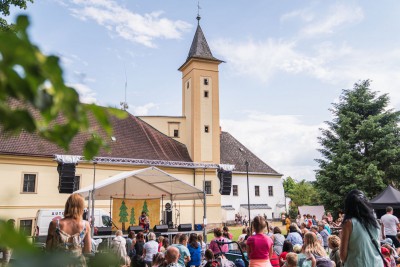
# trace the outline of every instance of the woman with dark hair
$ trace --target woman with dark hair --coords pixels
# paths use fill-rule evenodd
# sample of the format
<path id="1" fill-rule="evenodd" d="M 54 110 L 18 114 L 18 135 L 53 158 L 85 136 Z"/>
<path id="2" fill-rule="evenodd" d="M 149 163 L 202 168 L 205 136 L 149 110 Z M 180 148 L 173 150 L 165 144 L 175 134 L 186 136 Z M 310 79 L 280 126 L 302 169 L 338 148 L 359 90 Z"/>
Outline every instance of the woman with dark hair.
<path id="1" fill-rule="evenodd" d="M 225 238 L 222 237 L 222 232 L 221 228 L 215 228 L 214 231 L 214 236 L 215 238 L 210 242 L 209 249 L 211 249 L 213 251 L 214 255 L 228 252 L 229 250 L 228 244 L 220 245 L 220 248 L 218 246 L 217 241 L 222 242 L 220 241 L 225 241 Z M 221 248 L 221 250 L 219 249 Z"/>
<path id="2" fill-rule="evenodd" d="M 362 191 L 354 189 L 348 193 L 345 200 L 345 207 L 344 211 L 345 215 L 342 225 L 341 240 L 340 253 L 340 257 L 345 267 L 360 267 L 369 266 L 380 267 L 384 266 L 383 261 L 380 255 L 378 239 L 379 233 L 379 226 L 373 214 L 373 211 L 368 200 L 365 196 Z"/>
<path id="3" fill-rule="evenodd" d="M 281 231 L 279 227 L 274 227 L 273 232 L 273 234 L 271 238 L 273 242 L 273 245 L 275 253 L 279 256 L 282 252 L 283 244 L 285 240 L 285 238 L 281 233 Z"/>
<path id="4" fill-rule="evenodd" d="M 187 264 L 187 266 L 194 266 L 199 267 L 201 263 L 201 247 L 198 241 L 198 238 L 196 233 L 191 233 L 189 237 L 189 241 L 187 247 L 190 253 L 190 260 Z"/>
<path id="5" fill-rule="evenodd" d="M 247 247 L 247 252 L 249 260 L 250 260 L 249 267 L 272 267 L 270 262 L 270 258 L 273 254 L 273 243 L 270 237 L 264 234 L 264 230 L 268 225 L 263 216 L 257 216 L 253 219 L 252 226 L 255 232 L 255 235 L 253 235 L 248 238 L 246 243 Z"/>
<path id="6" fill-rule="evenodd" d="M 294 225 L 290 225 L 289 230 L 289 234 L 287 236 L 286 240 L 290 241 L 292 244 L 293 245 L 300 244 L 298 245 L 303 245 L 303 240 L 299 232 L 298 233 L 298 228 Z"/>
<path id="7" fill-rule="evenodd" d="M 286 257 L 288 253 L 293 252 L 293 245 L 290 241 L 286 240 L 285 239 L 283 246 L 282 252 L 279 257 L 279 261 L 281 266 L 286 262 Z"/>

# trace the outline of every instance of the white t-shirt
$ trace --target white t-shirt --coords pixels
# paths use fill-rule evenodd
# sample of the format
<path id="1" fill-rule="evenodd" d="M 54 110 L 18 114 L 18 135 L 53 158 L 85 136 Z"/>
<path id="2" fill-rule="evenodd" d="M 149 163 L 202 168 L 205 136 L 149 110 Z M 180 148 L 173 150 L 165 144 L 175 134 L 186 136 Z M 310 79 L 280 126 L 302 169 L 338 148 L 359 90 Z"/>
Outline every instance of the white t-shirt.
<path id="1" fill-rule="evenodd" d="M 384 226 L 385 235 L 387 235 L 396 236 L 397 232 L 397 224 L 399 224 L 399 221 L 397 217 L 391 214 L 386 214 L 381 217 L 381 221 Z"/>
<path id="2" fill-rule="evenodd" d="M 146 250 L 146 255 L 144 259 L 144 261 L 152 261 L 153 257 L 153 255 L 157 253 L 158 251 L 158 243 L 156 241 L 152 240 L 148 242 L 147 241 L 144 245 L 144 249 Z"/>
<path id="3" fill-rule="evenodd" d="M 238 242 L 243 242 L 245 240 L 246 234 L 241 234 L 238 238 Z"/>

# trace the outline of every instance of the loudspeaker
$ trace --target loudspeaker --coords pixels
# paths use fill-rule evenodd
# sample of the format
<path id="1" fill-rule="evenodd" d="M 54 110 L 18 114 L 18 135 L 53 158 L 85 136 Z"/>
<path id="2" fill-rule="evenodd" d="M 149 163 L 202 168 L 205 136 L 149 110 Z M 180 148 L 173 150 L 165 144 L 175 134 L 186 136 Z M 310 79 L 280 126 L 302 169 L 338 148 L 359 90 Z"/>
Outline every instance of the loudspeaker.
<path id="1" fill-rule="evenodd" d="M 230 171 L 219 170 L 218 173 L 218 177 L 220 180 L 220 189 L 219 191 L 221 195 L 229 195 L 231 194 L 232 180 L 232 172 Z"/>
<path id="2" fill-rule="evenodd" d="M 99 236 L 106 235 L 112 235 L 112 232 L 111 227 L 97 227 L 97 234 L 95 234 Z"/>
<path id="3" fill-rule="evenodd" d="M 169 228 L 173 228 L 172 210 L 165 210 L 164 213 L 164 222 L 166 222 L 169 227 Z"/>
<path id="4" fill-rule="evenodd" d="M 59 174 L 59 186 L 58 184 L 59 193 L 73 193 L 74 187 L 75 176 L 76 164 L 72 163 L 59 163 L 57 169 L 57 170 Z"/>
<path id="5" fill-rule="evenodd" d="M 140 233 L 138 232 L 142 232 L 145 230 L 140 226 L 129 226 L 128 231 L 128 232 L 132 231 L 136 233 L 134 234 Z"/>
<path id="6" fill-rule="evenodd" d="M 155 225 L 153 229 L 154 232 L 167 232 L 168 230 L 168 225 Z"/>
<path id="7" fill-rule="evenodd" d="M 195 224 L 195 228 L 194 226 L 195 230 L 196 231 L 202 231 L 203 229 L 203 225 L 201 224 Z"/>
<path id="8" fill-rule="evenodd" d="M 180 224 L 178 227 L 178 231 L 192 231 L 192 225 L 190 224 Z"/>

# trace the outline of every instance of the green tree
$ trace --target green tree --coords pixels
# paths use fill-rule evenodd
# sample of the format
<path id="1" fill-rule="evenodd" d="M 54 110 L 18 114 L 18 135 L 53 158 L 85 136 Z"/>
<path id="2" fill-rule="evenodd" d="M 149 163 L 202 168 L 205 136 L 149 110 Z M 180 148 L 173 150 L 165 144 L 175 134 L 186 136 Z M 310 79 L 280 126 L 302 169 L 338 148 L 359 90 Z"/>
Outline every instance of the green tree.
<path id="1" fill-rule="evenodd" d="M 45 55 L 35 46 L 31 43 L 27 33 L 27 28 L 29 24 L 27 17 L 19 16 L 15 28 L 17 32 L 0 32 L 0 122 L 3 132 L 11 134 L 17 134 L 23 131 L 34 133 L 68 151 L 69 145 L 73 138 L 80 132 L 90 133 L 83 149 L 84 156 L 89 159 L 96 155 L 102 147 L 107 147 L 107 143 L 100 137 L 99 129 L 91 129 L 88 115 L 92 114 L 101 126 L 107 136 L 112 136 L 112 126 L 108 116 L 114 115 L 123 118 L 127 114 L 117 109 L 99 107 L 93 104 L 80 104 L 78 93 L 72 88 L 65 85 L 58 57 Z M 62 113 L 63 120 L 59 120 Z"/>
<path id="2" fill-rule="evenodd" d="M 147 216 L 149 216 L 149 210 L 148 209 L 146 200 L 145 200 L 143 205 L 142 212 L 146 212 Z"/>
<path id="3" fill-rule="evenodd" d="M 17 7 L 21 9 L 26 9 L 27 7 L 27 2 L 29 2 L 33 3 L 33 0 L 1 0 L 0 3 L 0 14 L 4 16 L 9 16 L 10 14 L 10 7 L 13 6 Z M 10 24 L 8 24 L 6 20 L 4 18 L 0 18 L 0 31 L 13 31 L 14 29 L 14 25 Z"/>
<path id="4" fill-rule="evenodd" d="M 316 160 L 319 165 L 316 175 L 316 184 L 325 207 L 331 210 L 336 211 L 343 207 L 344 196 L 351 190 L 356 188 L 362 190 L 370 198 L 378 194 L 386 185 L 391 184 L 398 186 L 400 181 L 400 136 L 399 132 L 400 112 L 388 109 L 389 99 L 387 94 L 379 95 L 369 88 L 370 84 L 369 79 L 355 84 L 353 90 L 343 90 L 338 103 L 333 104 L 331 111 L 334 117 L 332 121 L 326 122 L 328 129 L 321 129 L 322 136 L 318 137 L 322 147 L 320 151 L 322 158 Z"/>
<path id="5" fill-rule="evenodd" d="M 131 208 L 130 219 L 130 225 L 132 225 L 136 224 L 135 212 L 134 208 Z"/>
<path id="6" fill-rule="evenodd" d="M 119 218 L 120 216 L 119 222 L 123 223 L 122 224 L 122 230 L 125 231 L 125 223 L 128 222 L 128 215 L 129 215 L 127 211 L 128 208 L 127 207 L 124 201 L 124 199 L 121 204 L 120 209 Z"/>
<path id="7" fill-rule="evenodd" d="M 289 177 L 284 180 L 284 187 L 286 196 L 290 198 L 291 200 L 289 207 L 289 214 L 291 218 L 295 218 L 298 213 L 298 206 L 311 205 L 318 205 L 321 203 L 319 195 L 313 183 L 305 180 L 298 182 L 296 182 L 293 178 Z"/>

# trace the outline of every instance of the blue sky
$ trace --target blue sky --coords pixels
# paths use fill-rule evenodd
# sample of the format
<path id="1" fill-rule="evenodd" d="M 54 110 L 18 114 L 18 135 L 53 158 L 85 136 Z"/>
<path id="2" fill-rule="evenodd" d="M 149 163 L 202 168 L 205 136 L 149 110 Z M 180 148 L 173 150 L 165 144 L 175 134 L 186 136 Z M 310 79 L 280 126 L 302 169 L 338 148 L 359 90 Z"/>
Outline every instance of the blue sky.
<path id="1" fill-rule="evenodd" d="M 342 89 L 351 88 L 355 82 L 364 79 L 372 79 L 372 89 L 391 95 L 391 108 L 400 109 L 400 2 L 396 1 L 252 1 L 200 0 L 201 25 L 214 56 L 227 62 L 220 65 L 220 109 L 222 129 L 232 134 L 268 164 L 286 176 L 291 176 L 296 179 L 314 179 L 314 171 L 317 167 L 314 159 L 321 156 L 317 153 L 319 128 L 324 126 L 323 122 L 332 118 L 328 109 L 338 98 Z M 130 112 L 137 115 L 181 115 L 181 74 L 177 69 L 185 61 L 196 27 L 197 1 L 191 0 L 118 1 L 104 0 L 37 0 L 24 12 L 29 14 L 32 24 L 30 31 L 32 40 L 45 52 L 60 56 L 65 72 L 65 80 L 79 91 L 83 101 L 118 107 L 124 99 L 125 71 L 127 78 L 127 100 Z M 20 12 L 14 9 L 10 21 Z"/>

